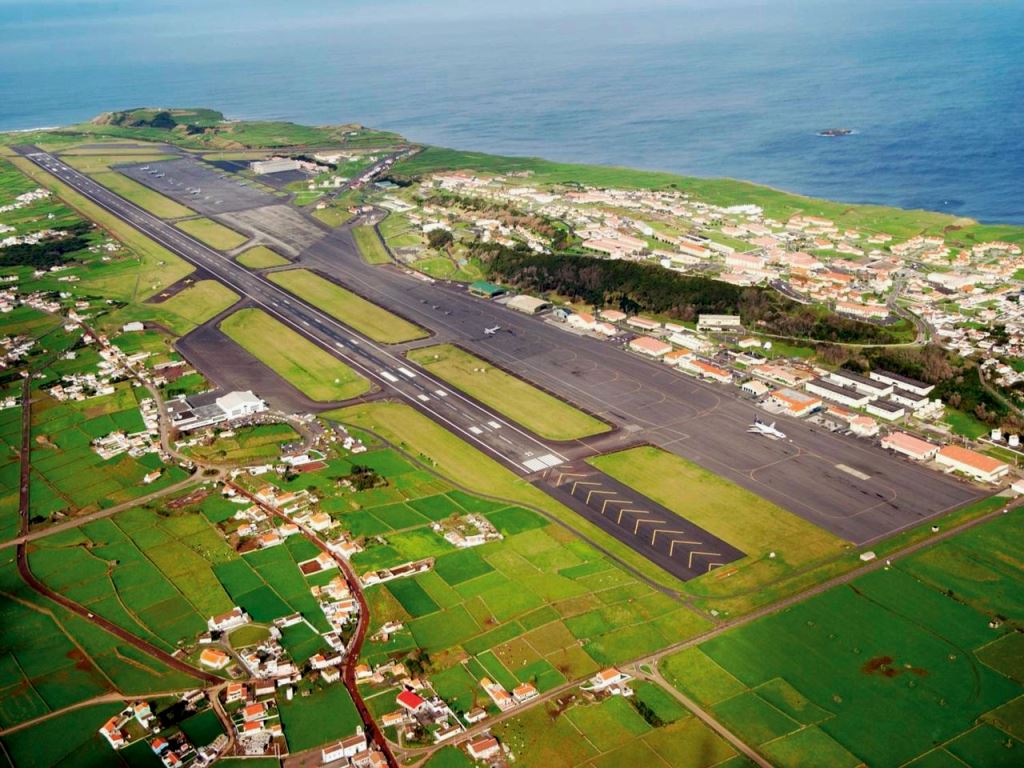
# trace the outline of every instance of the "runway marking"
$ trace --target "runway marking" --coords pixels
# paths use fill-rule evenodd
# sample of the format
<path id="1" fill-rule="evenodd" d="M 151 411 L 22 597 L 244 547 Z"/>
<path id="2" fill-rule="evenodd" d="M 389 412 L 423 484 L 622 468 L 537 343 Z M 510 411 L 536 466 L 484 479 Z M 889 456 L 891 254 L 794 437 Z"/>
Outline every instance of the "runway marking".
<path id="1" fill-rule="evenodd" d="M 501 428 L 501 426 L 498 422 L 491 420 L 487 422 L 489 426 L 493 429 L 497 430 Z"/>
<path id="2" fill-rule="evenodd" d="M 689 554 L 688 563 L 688 567 L 692 569 L 692 563 L 694 556 L 701 555 L 699 556 L 714 557 L 721 556 L 720 553 L 711 552 L 695 551 L 691 551 Z"/>
<path id="3" fill-rule="evenodd" d="M 834 467 L 861 480 L 869 480 L 871 476 L 857 470 L 844 464 L 835 464 Z"/>
<path id="4" fill-rule="evenodd" d="M 681 534 L 685 535 L 686 532 L 681 530 L 667 529 L 657 529 L 652 533 L 651 540 L 652 545 L 653 545 L 657 535 L 661 533 Z M 689 543 L 697 544 L 700 542 L 690 542 Z"/>
<path id="5" fill-rule="evenodd" d="M 448 396 L 446 392 L 445 391 L 441 389 L 437 389 L 436 391 L 435 389 L 435 394 L 439 397 L 446 397 Z"/>
<path id="6" fill-rule="evenodd" d="M 399 372 L 408 378 L 413 379 L 411 378 L 416 378 L 417 374 L 407 368 L 399 366 L 398 369 Z"/>
<path id="7" fill-rule="evenodd" d="M 717 567 L 721 567 L 725 565 L 725 563 L 713 562 L 709 562 L 707 569 L 707 573 Z"/>
<path id="8" fill-rule="evenodd" d="M 662 524 L 667 521 L 658 519 L 658 520 L 647 518 L 638 518 L 634 527 L 633 535 L 638 535 L 638 530 L 641 524 Z"/>
<path id="9" fill-rule="evenodd" d="M 422 393 L 417 395 L 417 399 L 424 402 L 428 402 L 430 399 L 428 395 Z"/>
<path id="10" fill-rule="evenodd" d="M 607 505 L 611 503 L 623 504 L 627 504 L 632 503 L 628 500 L 618 499 L 606 499 L 602 504 L 601 510 L 601 514 L 605 514 Z"/>
<path id="11" fill-rule="evenodd" d="M 570 491 L 571 494 L 575 495 L 576 488 L 581 485 L 584 486 L 596 486 L 600 487 L 601 483 L 584 481 L 577 481 L 574 482 Z"/>
<path id="12" fill-rule="evenodd" d="M 623 514 L 629 512 L 629 513 L 644 514 L 651 514 L 646 510 L 641 510 L 629 508 L 624 508 L 620 511 L 616 522 L 621 525 L 621 522 Z"/>
<path id="13" fill-rule="evenodd" d="M 588 492 L 584 503 L 589 505 L 591 497 L 595 494 L 600 495 L 615 495 L 615 491 L 611 491 L 599 490 L 595 489 Z"/>
<path id="14" fill-rule="evenodd" d="M 678 539 L 679 540 L 674 540 L 670 543 L 669 552 L 669 556 L 670 558 L 674 556 L 674 547 L 678 544 L 685 544 L 695 546 L 700 545 L 701 542 Z"/>
<path id="15" fill-rule="evenodd" d="M 399 381 L 399 379 L 388 371 L 381 371 L 380 375 L 391 383 L 395 383 Z"/>
<path id="16" fill-rule="evenodd" d="M 563 479 L 569 477 L 586 477 L 589 475 L 567 472 L 562 472 L 564 473 L 559 473 L 557 483 L 556 481 L 556 486 L 560 486 L 563 485 Z"/>
<path id="17" fill-rule="evenodd" d="M 476 426 L 470 426 L 469 429 L 473 434 L 477 435 L 482 434 L 483 430 Z"/>

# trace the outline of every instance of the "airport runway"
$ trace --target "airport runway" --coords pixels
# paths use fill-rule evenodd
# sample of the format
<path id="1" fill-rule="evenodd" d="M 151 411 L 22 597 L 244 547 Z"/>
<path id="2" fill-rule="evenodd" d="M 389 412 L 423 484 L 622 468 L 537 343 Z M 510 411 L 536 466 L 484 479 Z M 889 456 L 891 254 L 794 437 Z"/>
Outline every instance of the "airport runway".
<path id="1" fill-rule="evenodd" d="M 251 188 L 239 193 L 256 207 L 243 211 L 231 203 L 215 218 L 262 241 L 279 242 L 301 264 L 435 332 L 429 343 L 452 341 L 620 427 L 617 439 L 651 442 L 728 478 L 852 543 L 865 544 L 986 495 L 979 488 L 885 453 L 871 442 L 834 434 L 803 421 L 781 417 L 777 420 L 788 439 L 773 442 L 745 432 L 758 411 L 735 387 L 700 382 L 662 364 L 627 352 L 620 344 L 570 333 L 560 324 L 518 314 L 497 303 L 471 297 L 462 286 L 418 279 L 392 267 L 374 267 L 363 262 L 348 229 L 331 230 L 289 207 L 252 196 Z M 352 362 L 377 383 L 416 406 L 522 473 L 533 471 L 548 455 L 552 461 L 580 458 L 587 451 L 560 446 L 558 451 L 410 365 L 397 349 L 385 350 L 363 340 L 328 317 L 290 297 L 282 290 L 195 241 L 122 200 L 47 154 L 21 151 L 29 157 L 96 200 L 193 263 L 203 266 L 299 331 Z M 219 178 L 219 171 L 192 158 L 152 165 L 188 164 L 188 179 L 204 189 L 217 190 L 214 200 L 227 196 L 234 181 Z M 144 172 L 134 178 L 195 208 L 187 192 Z M 470 428 L 486 430 L 491 420 L 501 426 L 477 436 Z M 417 374 L 413 380 L 396 373 L 400 366 Z M 502 331 L 488 337 L 482 329 L 502 325 Z M 455 414 L 448 404 L 456 395 L 461 399 Z M 385 370 L 400 381 L 381 378 Z M 497 437 L 515 437 L 510 446 Z"/>
<path id="2" fill-rule="evenodd" d="M 18 147 L 20 153 L 98 205 L 130 224 L 173 253 L 209 273 L 248 299 L 251 305 L 261 309 L 326 350 L 342 359 L 380 388 L 402 399 L 521 474 L 531 474 L 562 463 L 565 457 L 536 438 L 431 376 L 417 366 L 387 351 L 316 309 L 298 300 L 261 276 L 246 269 L 224 254 L 202 244 L 179 230 L 111 192 L 52 156 L 31 147 Z"/>

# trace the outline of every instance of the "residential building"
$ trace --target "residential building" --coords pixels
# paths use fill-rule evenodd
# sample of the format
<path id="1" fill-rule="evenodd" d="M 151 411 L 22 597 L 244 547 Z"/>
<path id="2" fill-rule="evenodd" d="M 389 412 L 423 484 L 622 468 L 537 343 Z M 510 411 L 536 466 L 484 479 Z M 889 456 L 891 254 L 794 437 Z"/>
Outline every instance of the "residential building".
<path id="1" fill-rule="evenodd" d="M 474 760 L 489 760 L 501 754 L 501 747 L 499 742 L 493 736 L 487 736 L 467 743 L 467 752 Z"/>

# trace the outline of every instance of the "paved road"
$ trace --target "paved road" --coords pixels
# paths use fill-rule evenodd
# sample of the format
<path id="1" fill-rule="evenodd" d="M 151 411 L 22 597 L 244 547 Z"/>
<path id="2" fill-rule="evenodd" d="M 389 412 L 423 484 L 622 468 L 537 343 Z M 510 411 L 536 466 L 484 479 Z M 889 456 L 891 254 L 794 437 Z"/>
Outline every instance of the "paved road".
<path id="1" fill-rule="evenodd" d="M 359 713 L 369 741 L 376 744 L 386 756 L 390 768 L 398 768 L 398 763 L 383 732 L 365 704 L 355 678 L 355 667 L 359 663 L 361 650 L 370 621 L 369 608 L 358 577 L 348 561 L 330 551 L 319 537 L 304 524 L 298 525 L 305 537 L 321 551 L 328 554 L 337 564 L 359 604 L 360 611 L 355 632 L 349 640 L 345 653 L 343 673 L 343 681 Z M 243 487 L 228 481 L 227 485 L 272 516 L 284 522 L 294 522 L 275 508 L 261 501 Z M 319 748 L 294 756 L 296 765 L 306 763 L 305 756 L 319 752 Z"/>

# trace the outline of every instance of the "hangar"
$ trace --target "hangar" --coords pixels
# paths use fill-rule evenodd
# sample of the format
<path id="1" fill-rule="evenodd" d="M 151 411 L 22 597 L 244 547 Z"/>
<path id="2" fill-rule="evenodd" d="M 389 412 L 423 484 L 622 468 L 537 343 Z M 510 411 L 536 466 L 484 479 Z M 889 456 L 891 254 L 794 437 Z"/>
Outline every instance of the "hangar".
<path id="1" fill-rule="evenodd" d="M 539 298 L 523 294 L 515 296 L 506 302 L 506 306 L 509 308 L 527 315 L 536 315 L 551 308 L 551 303 Z"/>

